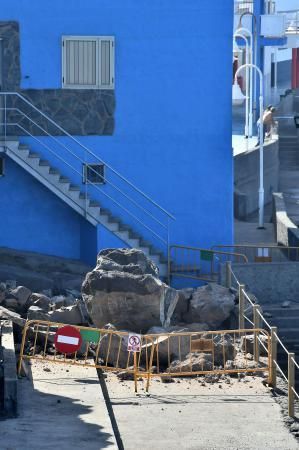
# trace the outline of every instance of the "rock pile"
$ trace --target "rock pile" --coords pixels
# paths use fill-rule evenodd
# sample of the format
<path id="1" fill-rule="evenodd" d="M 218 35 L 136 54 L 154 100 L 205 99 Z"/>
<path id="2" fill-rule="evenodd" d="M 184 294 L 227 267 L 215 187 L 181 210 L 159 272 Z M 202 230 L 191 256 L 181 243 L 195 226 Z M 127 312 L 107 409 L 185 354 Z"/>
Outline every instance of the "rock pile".
<path id="1" fill-rule="evenodd" d="M 0 314 L 2 306 L 2 315 L 6 315 L 3 308 L 12 311 L 24 319 L 33 320 L 45 320 L 53 322 L 67 323 L 76 325 L 87 323 L 87 318 L 84 305 L 81 298 L 81 292 L 74 290 L 63 290 L 55 293 L 51 290 L 39 292 L 33 292 L 25 286 L 18 286 L 11 288 L 11 281 L 0 283 Z"/>

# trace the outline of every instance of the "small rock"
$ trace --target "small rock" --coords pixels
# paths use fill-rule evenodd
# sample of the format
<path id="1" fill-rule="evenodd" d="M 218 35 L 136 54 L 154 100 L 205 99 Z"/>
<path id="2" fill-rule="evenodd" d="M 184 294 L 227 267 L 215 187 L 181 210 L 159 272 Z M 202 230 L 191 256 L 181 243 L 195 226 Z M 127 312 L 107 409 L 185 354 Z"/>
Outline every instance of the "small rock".
<path id="1" fill-rule="evenodd" d="M 126 370 L 122 371 L 117 373 L 117 377 L 118 379 L 123 381 L 128 380 L 132 381 L 133 379 L 134 381 L 134 375 L 133 373 Z"/>
<path id="2" fill-rule="evenodd" d="M 285 301 L 281 304 L 282 308 L 289 308 L 291 306 L 291 302 L 289 301 Z"/>
<path id="3" fill-rule="evenodd" d="M 25 305 L 31 294 L 32 293 L 31 290 L 24 286 L 19 286 L 14 289 L 13 288 L 10 292 L 17 300 L 20 306 L 22 307 Z"/>
<path id="4" fill-rule="evenodd" d="M 161 382 L 164 383 L 174 383 L 175 381 L 172 377 L 168 376 L 165 376 L 161 377 Z"/>
<path id="5" fill-rule="evenodd" d="M 51 369 L 47 367 L 46 367 L 42 369 L 46 372 L 51 372 Z"/>

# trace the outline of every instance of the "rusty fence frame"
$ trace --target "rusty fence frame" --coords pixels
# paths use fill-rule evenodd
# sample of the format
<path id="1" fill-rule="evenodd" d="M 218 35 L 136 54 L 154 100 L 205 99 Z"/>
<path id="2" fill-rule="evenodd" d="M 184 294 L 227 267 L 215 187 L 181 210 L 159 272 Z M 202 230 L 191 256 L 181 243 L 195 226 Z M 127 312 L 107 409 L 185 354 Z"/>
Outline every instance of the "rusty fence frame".
<path id="1" fill-rule="evenodd" d="M 295 399 L 299 400 L 299 394 L 296 390 L 295 386 L 296 370 L 299 370 L 299 365 L 295 358 L 296 357 L 295 353 L 287 351 L 288 350 L 278 335 L 278 327 L 270 325 L 263 315 L 263 311 L 261 306 L 253 301 L 250 296 L 246 291 L 245 285 L 240 282 L 233 270 L 230 262 L 226 262 L 225 281 L 226 285 L 230 290 L 232 287 L 237 288 L 239 300 L 239 328 L 245 328 L 254 332 L 257 327 L 265 326 L 270 334 L 271 346 L 271 384 L 275 389 L 277 386 L 277 377 L 278 371 L 287 384 L 288 392 L 288 415 L 291 417 L 295 417 Z M 278 346 L 283 350 L 287 357 L 288 365 L 287 373 L 284 372 L 279 365 L 277 360 Z M 256 358 L 260 348 L 263 344 L 258 337 L 255 341 L 254 353 Z M 251 318 L 247 316 L 251 313 Z"/>
<path id="2" fill-rule="evenodd" d="M 53 355 L 48 355 L 46 351 L 48 343 L 50 342 L 50 335 L 53 339 L 54 331 L 66 326 L 68 324 L 41 320 L 30 320 L 26 322 L 23 331 L 18 367 L 18 374 L 20 375 L 22 370 L 23 360 L 29 360 L 46 361 L 51 363 L 77 365 L 83 367 L 90 367 L 107 371 L 126 371 L 134 376 L 135 392 L 137 392 L 137 378 L 146 376 L 147 380 L 146 390 L 148 393 L 150 379 L 149 375 L 150 367 L 146 366 L 145 371 L 141 372 L 139 370 L 140 361 L 143 353 L 145 353 L 146 364 L 151 364 L 154 348 L 151 344 L 151 355 L 148 355 L 149 349 L 148 343 L 153 344 L 150 337 L 143 335 L 141 337 L 141 352 L 126 352 L 126 364 L 119 364 L 122 342 L 124 338 L 126 346 L 130 332 L 125 332 L 102 328 L 94 328 L 76 325 L 71 325 L 80 332 L 95 333 L 99 336 L 98 341 L 94 343 L 94 347 L 93 354 L 89 355 L 91 348 L 90 342 L 86 341 L 85 350 L 80 351 L 81 357 L 78 357 L 78 352 L 74 353 L 72 358 L 67 356 L 67 354 L 57 352 L 56 349 Z M 111 346 L 113 337 L 119 340 L 118 351 L 116 361 L 116 365 L 112 366 L 112 361 L 109 361 Z M 33 335 L 33 347 L 30 354 L 25 354 L 25 347 L 29 334 Z M 102 336 L 108 336 L 107 350 L 105 356 L 101 356 Z M 38 354 L 36 353 L 40 333 L 43 333 L 43 350 Z M 98 363 L 101 359 L 104 363 Z M 95 358 L 92 362 L 92 356 Z"/>
<path id="3" fill-rule="evenodd" d="M 246 255 L 240 253 L 211 249 L 179 245 L 169 245 L 168 264 L 168 284 L 170 284 L 172 277 L 186 278 L 208 282 L 217 282 L 220 275 L 220 265 L 228 261 L 242 263 L 249 263 Z"/>
<path id="4" fill-rule="evenodd" d="M 257 338 L 262 335 L 267 337 L 268 347 L 268 354 L 267 365 L 258 358 L 255 358 L 256 366 L 248 367 L 246 344 L 246 337 L 248 333 L 247 329 L 168 333 L 141 335 L 141 352 L 130 352 L 126 349 L 121 350 L 123 339 L 127 342 L 130 333 L 106 329 L 100 329 L 81 326 L 73 326 L 81 333 L 95 333 L 98 337 L 98 341 L 91 344 L 87 341 L 79 356 L 75 353 L 70 356 L 56 351 L 52 354 L 47 354 L 47 346 L 54 332 L 67 325 L 61 323 L 37 320 L 31 320 L 26 322 L 23 332 L 18 369 L 20 375 L 24 360 L 33 360 L 53 363 L 75 365 L 86 367 L 91 367 L 105 371 L 117 372 L 125 370 L 133 375 L 135 391 L 137 393 L 137 381 L 140 377 L 146 379 L 146 392 L 149 392 L 150 380 L 154 377 L 184 377 L 200 375 L 254 373 L 268 372 L 268 381 L 272 382 L 271 341 L 268 331 L 258 328 L 253 330 Z M 233 342 L 234 354 L 245 354 L 245 367 L 238 367 L 237 362 L 233 368 L 225 368 L 227 359 L 225 355 L 226 351 L 224 343 L 228 335 L 233 336 Z M 204 369 L 203 364 L 201 370 L 192 370 L 192 357 L 199 353 L 203 354 L 208 352 L 211 356 L 212 362 L 212 370 Z M 190 360 L 190 368 L 186 370 L 175 371 L 170 370 L 170 364 L 174 361 L 182 362 L 182 341 L 185 341 L 186 353 Z M 220 336 L 221 343 L 217 343 L 220 347 L 220 353 L 223 358 L 221 365 L 215 366 L 215 344 L 214 339 Z M 118 350 L 116 360 L 116 364 L 112 365 L 110 358 L 112 339 L 118 339 Z M 168 371 L 163 365 L 160 355 L 160 349 L 162 345 L 166 346 Z M 25 347 L 29 337 L 33 343 L 30 350 L 31 354 L 26 354 Z M 245 337 L 245 348 L 243 353 L 240 349 L 240 340 Z M 126 362 L 119 365 L 121 351 L 126 352 L 122 360 Z M 101 350 L 102 340 L 105 336 L 106 348 Z M 177 339 L 177 346 L 174 351 L 173 341 Z M 42 333 L 42 345 L 39 345 L 40 333 Z M 89 356 L 91 349 L 94 355 Z M 152 366 L 156 361 L 156 367 Z M 237 350 L 237 341 L 239 346 Z"/>

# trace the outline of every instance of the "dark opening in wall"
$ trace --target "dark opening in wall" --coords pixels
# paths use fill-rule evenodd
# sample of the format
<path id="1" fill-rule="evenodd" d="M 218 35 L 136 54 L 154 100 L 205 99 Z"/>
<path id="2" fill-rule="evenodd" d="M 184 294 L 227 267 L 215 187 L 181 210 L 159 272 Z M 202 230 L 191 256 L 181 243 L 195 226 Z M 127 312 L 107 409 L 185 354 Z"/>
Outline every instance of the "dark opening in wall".
<path id="1" fill-rule="evenodd" d="M 3 176 L 4 174 L 4 158 L 1 158 L 0 156 L 0 176 Z"/>
<path id="2" fill-rule="evenodd" d="M 102 164 L 84 164 L 83 167 L 83 181 L 84 183 L 103 184 L 105 183 L 104 174 L 104 165 Z"/>

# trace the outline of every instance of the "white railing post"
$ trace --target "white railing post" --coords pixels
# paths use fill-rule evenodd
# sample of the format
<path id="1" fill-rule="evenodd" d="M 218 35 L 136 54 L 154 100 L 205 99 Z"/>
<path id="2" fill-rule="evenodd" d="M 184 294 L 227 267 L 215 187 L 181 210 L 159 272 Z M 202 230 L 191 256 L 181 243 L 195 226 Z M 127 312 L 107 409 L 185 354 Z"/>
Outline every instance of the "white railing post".
<path id="1" fill-rule="evenodd" d="M 259 360 L 260 352 L 259 337 L 259 333 L 260 332 L 256 331 L 254 333 L 254 359 L 258 364 Z M 260 327 L 260 317 L 259 312 L 261 312 L 261 307 L 258 305 L 254 305 L 253 308 L 253 317 L 254 327 L 255 329 L 259 329 Z"/>
<path id="2" fill-rule="evenodd" d="M 239 286 L 239 329 L 244 329 L 245 327 L 244 316 L 244 312 L 245 300 L 244 295 L 245 285 L 241 284 Z"/>
<path id="3" fill-rule="evenodd" d="M 226 286 L 229 290 L 230 289 L 232 285 L 231 268 L 231 261 L 227 261 L 226 264 Z"/>
<path id="4" fill-rule="evenodd" d="M 267 356 L 270 358 L 269 365 L 271 373 L 270 380 L 270 384 L 275 388 L 276 388 L 277 380 L 277 368 L 275 362 L 277 363 L 277 337 L 276 339 L 277 331 L 277 327 L 271 327 L 271 355 Z"/>
<path id="5" fill-rule="evenodd" d="M 294 417 L 294 393 L 293 389 L 295 388 L 295 366 L 293 360 L 295 357 L 295 353 L 289 353 L 288 356 L 288 414 L 290 417 Z"/>

